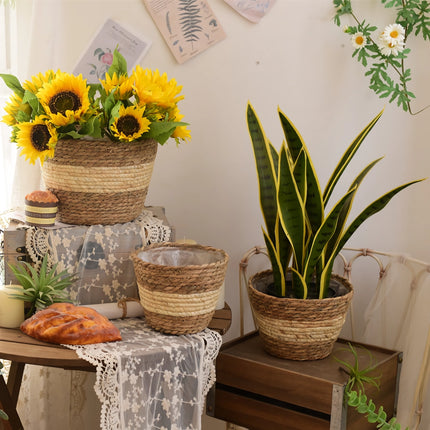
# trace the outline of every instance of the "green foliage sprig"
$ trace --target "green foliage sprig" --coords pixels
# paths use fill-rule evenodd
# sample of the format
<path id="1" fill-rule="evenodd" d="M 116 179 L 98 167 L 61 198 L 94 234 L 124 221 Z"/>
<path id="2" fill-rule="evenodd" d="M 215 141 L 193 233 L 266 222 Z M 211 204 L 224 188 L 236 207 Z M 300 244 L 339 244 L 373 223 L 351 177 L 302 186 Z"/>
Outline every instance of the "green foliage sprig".
<path id="1" fill-rule="evenodd" d="M 353 364 L 347 362 L 336 357 L 333 358 L 347 369 L 340 368 L 348 373 L 349 377 L 345 390 L 345 397 L 348 405 L 355 408 L 359 413 L 365 415 L 368 422 L 376 424 L 376 429 L 387 430 L 401 430 L 401 426 L 394 416 L 387 422 L 387 414 L 381 405 L 377 410 L 375 404 L 372 399 L 368 399 L 365 393 L 365 385 L 372 385 L 379 390 L 380 384 L 380 376 L 372 376 L 370 373 L 375 370 L 375 366 L 373 360 L 371 352 L 364 348 L 363 349 L 370 356 L 370 365 L 363 369 L 360 369 L 358 355 L 356 350 L 349 342 L 347 350 L 353 355 Z"/>
<path id="2" fill-rule="evenodd" d="M 352 43 L 355 48 L 352 55 L 366 68 L 365 76 L 369 77 L 370 87 L 380 98 L 387 98 L 390 102 L 396 102 L 399 107 L 413 115 L 417 114 L 425 110 L 428 106 L 416 112 L 412 112 L 411 102 L 416 96 L 407 88 L 411 80 L 411 69 L 406 67 L 405 62 L 411 50 L 405 46 L 409 35 L 422 36 L 424 40 L 430 41 L 430 3 L 425 0 L 380 0 L 386 8 L 396 8 L 396 16 L 395 23 L 401 26 L 404 31 L 398 45 L 389 46 L 389 39 L 383 37 L 385 32 L 380 32 L 377 40 L 373 35 L 379 28 L 357 17 L 353 9 L 351 0 L 332 0 L 336 10 L 334 21 L 339 27 L 341 23 L 341 17 L 345 15 L 351 16 L 355 22 L 355 25 L 346 26 L 345 33 L 350 34 Z M 385 42 L 385 47 L 381 45 L 381 35 Z"/>
<path id="3" fill-rule="evenodd" d="M 9 418 L 7 414 L 1 409 L 0 410 L 0 419 L 7 420 L 5 421 L 9 420 Z M 2 373 L 2 370 L 4 366 L 3 367 L 3 363 L 4 362 L 0 361 L 0 373 Z"/>

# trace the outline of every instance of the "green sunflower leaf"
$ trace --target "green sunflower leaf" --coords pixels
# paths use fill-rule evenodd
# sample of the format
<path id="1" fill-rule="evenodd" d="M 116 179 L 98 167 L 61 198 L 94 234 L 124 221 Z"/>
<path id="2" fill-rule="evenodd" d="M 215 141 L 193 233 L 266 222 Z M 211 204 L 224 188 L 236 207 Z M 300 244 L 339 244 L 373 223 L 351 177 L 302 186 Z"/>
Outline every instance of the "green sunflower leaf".
<path id="1" fill-rule="evenodd" d="M 18 78 L 10 74 L 0 74 L 0 76 L 8 87 L 15 92 L 18 96 L 22 98 L 24 96 L 24 92 L 25 92 Z"/>
<path id="2" fill-rule="evenodd" d="M 162 145 L 167 141 L 178 126 L 185 126 L 189 123 L 181 122 L 169 122 L 153 122 L 150 124 L 150 128 L 148 132 L 144 134 L 144 137 L 149 138 L 155 139 L 157 141 Z"/>
<path id="3" fill-rule="evenodd" d="M 120 53 L 117 49 L 115 49 L 113 55 L 113 60 L 111 65 L 107 73 L 111 78 L 116 72 L 117 76 L 123 75 L 127 75 L 128 73 L 127 67 L 127 63 L 125 59 Z"/>

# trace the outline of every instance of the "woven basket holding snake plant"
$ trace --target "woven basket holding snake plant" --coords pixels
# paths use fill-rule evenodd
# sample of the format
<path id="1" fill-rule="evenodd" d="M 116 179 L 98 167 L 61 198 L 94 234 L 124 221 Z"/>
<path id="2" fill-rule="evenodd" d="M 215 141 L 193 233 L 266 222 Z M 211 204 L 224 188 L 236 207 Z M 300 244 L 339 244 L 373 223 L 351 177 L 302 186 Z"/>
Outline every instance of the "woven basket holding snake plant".
<path id="1" fill-rule="evenodd" d="M 313 360 L 325 358 L 330 354 L 344 324 L 346 316 L 353 294 L 352 286 L 347 279 L 337 275 L 332 275 L 330 288 L 337 292 L 335 296 L 322 299 L 303 299 L 276 297 L 264 292 L 273 280 L 272 270 L 265 270 L 250 277 L 248 281 L 248 293 L 253 314 L 258 327 L 264 349 L 270 354 L 281 358 L 295 360 Z"/>

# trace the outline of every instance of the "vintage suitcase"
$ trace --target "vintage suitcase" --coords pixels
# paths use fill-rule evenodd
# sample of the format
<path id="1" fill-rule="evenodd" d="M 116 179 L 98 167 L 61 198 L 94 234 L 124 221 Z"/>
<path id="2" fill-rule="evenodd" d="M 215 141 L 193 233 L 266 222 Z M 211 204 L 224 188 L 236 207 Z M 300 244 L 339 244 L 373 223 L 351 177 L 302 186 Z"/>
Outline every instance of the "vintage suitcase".
<path id="1" fill-rule="evenodd" d="M 223 346 L 216 360 L 216 384 L 211 390 L 207 398 L 206 413 L 210 416 L 254 430 L 280 429 L 291 430 L 375 430 L 375 424 L 369 424 L 366 419 L 353 408 L 345 406 L 344 393 L 348 376 L 334 356 L 351 363 L 352 354 L 347 351 L 347 342 L 340 340 L 336 342 L 333 353 L 327 359 L 303 362 L 279 359 L 264 352 L 258 333 L 254 333 L 228 343 Z M 366 388 L 366 395 L 373 400 L 377 407 L 383 406 L 389 418 L 394 415 L 397 398 L 397 389 L 402 353 L 369 346 L 364 349 L 354 343 L 359 359 L 360 369 L 369 366 L 370 354 L 375 368 L 371 374 L 380 377 L 380 390 L 372 386 Z"/>
<path id="2" fill-rule="evenodd" d="M 134 298 L 138 295 L 132 260 L 128 257 L 132 251 L 150 243 L 174 240 L 174 230 L 169 224 L 162 207 L 148 207 L 137 219 L 128 223 L 104 226 L 100 225 L 88 226 L 73 225 L 54 228 L 41 228 L 29 227 L 17 222 L 13 222 L 4 230 L 3 245 L 4 267 L 4 283 L 17 283 L 7 263 L 15 264 L 20 261 L 28 261 L 36 264 L 45 253 L 49 252 L 52 264 L 58 263 L 58 270 L 65 269 L 78 275 L 78 281 L 73 284 L 70 289 L 70 298 L 80 304 L 108 303 L 117 301 L 125 297 Z"/>

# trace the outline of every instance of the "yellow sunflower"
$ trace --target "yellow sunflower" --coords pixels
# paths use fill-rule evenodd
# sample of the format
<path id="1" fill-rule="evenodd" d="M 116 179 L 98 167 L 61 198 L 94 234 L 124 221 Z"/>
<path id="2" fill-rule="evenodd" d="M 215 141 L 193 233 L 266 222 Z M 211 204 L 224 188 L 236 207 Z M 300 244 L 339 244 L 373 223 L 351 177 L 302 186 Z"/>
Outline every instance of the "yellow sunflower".
<path id="1" fill-rule="evenodd" d="M 130 106 L 126 108 L 121 105 L 119 112 L 119 116 L 114 121 L 110 127 L 113 134 L 116 137 L 121 141 L 130 142 L 136 140 L 142 136 L 142 134 L 149 130 L 150 121 L 143 116 L 145 109 L 144 107 Z"/>
<path id="2" fill-rule="evenodd" d="M 39 116 L 32 122 L 24 122 L 17 125 L 18 130 L 17 135 L 17 143 L 18 147 L 22 148 L 20 155 L 24 155 L 26 159 L 30 159 L 30 164 L 35 164 L 36 160 L 39 159 L 42 165 L 46 157 L 52 158 L 54 155 L 55 146 L 57 142 L 57 133 L 52 124 L 46 121 L 46 117 Z"/>
<path id="3" fill-rule="evenodd" d="M 139 66 L 137 66 L 133 74 L 135 78 L 135 82 L 134 87 L 140 103 L 147 104 L 155 104 L 165 109 L 173 109 L 179 101 L 185 97 L 178 94 L 182 91 L 182 86 L 178 86 L 175 79 L 168 80 L 166 73 L 161 75 L 157 69 L 155 72 L 149 69 L 143 69 Z"/>
<path id="4" fill-rule="evenodd" d="M 89 88 L 86 84 L 86 80 L 82 79 L 82 75 L 76 76 L 66 73 L 56 73 L 55 78 L 51 81 L 44 84 L 42 88 L 38 91 L 37 95 L 52 123 L 57 126 L 62 126 L 70 124 L 80 119 L 87 111 L 90 105 L 88 94 Z"/>
<path id="5" fill-rule="evenodd" d="M 39 91 L 38 90 L 42 88 L 44 84 L 50 82 L 56 75 L 56 73 L 52 70 L 48 70 L 45 74 L 39 73 L 38 75 L 32 76 L 31 81 L 25 81 L 22 85 L 24 89 L 29 91 L 35 94 Z M 57 73 L 62 73 L 59 69 Z"/>
<path id="6" fill-rule="evenodd" d="M 191 139 L 191 133 L 189 129 L 188 130 L 186 126 L 179 126 L 177 127 L 176 127 L 174 133 L 173 131 L 172 137 L 176 139 L 186 140 L 190 141 Z M 172 120 L 176 122 L 180 122 L 184 116 L 184 115 L 180 114 L 179 109 L 176 108 L 173 112 L 173 118 Z"/>
<path id="7" fill-rule="evenodd" d="M 26 103 L 22 104 L 22 97 L 15 93 L 14 92 L 11 96 L 9 101 L 4 108 L 6 115 L 3 116 L 2 121 L 8 125 L 12 126 L 18 123 L 18 113 L 21 112 L 30 115 L 31 111 L 30 106 Z"/>
<path id="8" fill-rule="evenodd" d="M 123 100 L 127 99 L 131 96 L 133 89 L 133 78 L 122 75 L 118 76 L 115 72 L 111 78 L 107 73 L 106 75 L 106 79 L 100 81 L 106 92 L 108 94 L 115 91 L 117 99 Z"/>

